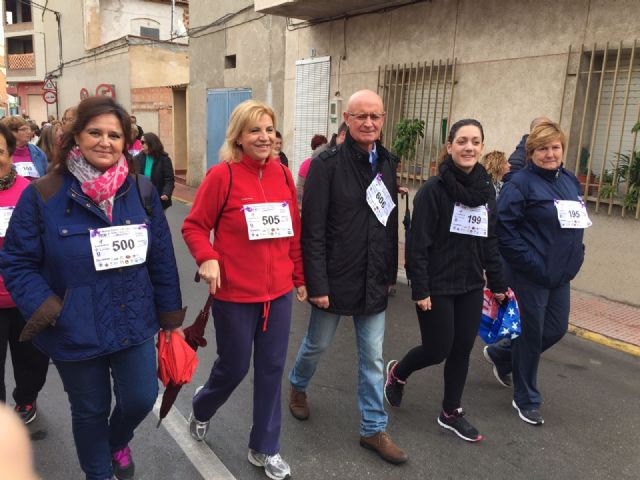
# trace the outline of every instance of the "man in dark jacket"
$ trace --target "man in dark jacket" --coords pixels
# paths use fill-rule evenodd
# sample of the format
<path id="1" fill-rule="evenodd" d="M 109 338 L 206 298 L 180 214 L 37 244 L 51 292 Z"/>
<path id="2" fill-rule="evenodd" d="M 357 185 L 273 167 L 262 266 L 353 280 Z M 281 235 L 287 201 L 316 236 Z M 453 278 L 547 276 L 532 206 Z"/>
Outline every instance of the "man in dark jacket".
<path id="1" fill-rule="evenodd" d="M 398 230 L 396 169 L 397 161 L 378 141 L 384 120 L 383 100 L 373 91 L 361 90 L 352 96 L 343 115 L 349 130 L 344 143 L 320 154 L 311 164 L 304 190 L 303 204 L 308 205 L 302 212 L 302 244 L 305 275 L 312 310 L 308 329 L 289 377 L 291 384 L 290 410 L 295 418 L 305 420 L 309 415 L 305 390 L 325 349 L 329 346 L 342 315 L 353 316 L 356 332 L 359 361 L 358 397 L 361 414 L 360 431 L 360 446 L 373 450 L 386 460 L 394 464 L 403 463 L 408 458 L 386 433 L 387 416 L 383 405 L 384 367 L 382 352 L 388 289 L 396 281 L 398 254 Z"/>
<path id="2" fill-rule="evenodd" d="M 524 168 L 527 162 L 527 158 L 525 146 L 529 133 L 522 136 L 521 140 L 507 161 L 510 165 L 510 170 L 504 177 L 503 181 L 508 181 L 518 171 Z M 537 117 L 530 123 L 530 132 L 539 124 L 545 122 L 552 122 L 548 117 Z"/>

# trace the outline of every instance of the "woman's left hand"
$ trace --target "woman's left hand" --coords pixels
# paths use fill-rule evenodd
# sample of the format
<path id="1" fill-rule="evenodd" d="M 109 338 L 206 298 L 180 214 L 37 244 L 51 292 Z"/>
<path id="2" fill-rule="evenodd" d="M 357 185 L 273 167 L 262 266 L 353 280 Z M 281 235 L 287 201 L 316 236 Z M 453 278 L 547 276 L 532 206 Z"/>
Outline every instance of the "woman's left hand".
<path id="1" fill-rule="evenodd" d="M 307 293 L 306 286 L 302 285 L 302 286 L 296 288 L 296 298 L 299 302 L 303 302 L 307 300 L 308 296 Z"/>
<path id="2" fill-rule="evenodd" d="M 497 301 L 501 303 L 505 300 L 506 297 L 506 293 L 494 293 L 494 296 Z"/>
<path id="3" fill-rule="evenodd" d="M 165 194 L 164 194 L 160 196 L 160 199 L 164 201 L 166 201 L 170 198 Z"/>
<path id="4" fill-rule="evenodd" d="M 170 342 L 171 333 L 174 332 L 180 336 L 181 338 L 185 339 L 185 335 L 182 327 L 177 327 L 179 328 L 168 330 L 164 330 L 165 334 L 165 339 L 166 343 Z"/>

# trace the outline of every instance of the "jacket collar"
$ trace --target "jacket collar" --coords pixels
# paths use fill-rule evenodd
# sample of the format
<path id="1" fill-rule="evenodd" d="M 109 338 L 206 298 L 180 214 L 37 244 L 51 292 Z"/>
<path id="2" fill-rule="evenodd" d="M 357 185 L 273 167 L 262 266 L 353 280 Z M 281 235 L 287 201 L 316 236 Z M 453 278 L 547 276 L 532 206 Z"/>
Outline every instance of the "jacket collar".
<path id="1" fill-rule="evenodd" d="M 73 176 L 70 172 L 66 172 L 68 177 L 66 195 L 73 201 L 102 219 L 109 224 L 112 223 L 99 206 L 82 191 L 79 180 Z M 114 201 L 113 217 L 115 218 L 116 205 L 115 200 L 123 196 L 131 189 L 132 183 L 132 176 L 128 175 L 125 181 L 115 194 Z"/>
<path id="2" fill-rule="evenodd" d="M 564 167 L 562 163 L 558 169 L 550 170 L 541 168 L 537 166 L 531 161 L 529 161 L 527 167 L 530 171 L 536 174 L 542 178 L 548 181 L 555 181 L 564 171 Z"/>
<path id="3" fill-rule="evenodd" d="M 368 164 L 369 160 L 369 152 L 363 149 L 351 136 L 348 130 L 345 137 L 344 145 L 349 148 L 350 152 L 355 158 L 360 159 L 364 159 Z M 387 152 L 378 139 L 374 144 L 376 145 L 377 159 L 379 165 L 387 156 Z"/>
<path id="4" fill-rule="evenodd" d="M 268 165 L 276 161 L 270 156 L 264 163 L 260 163 L 252 159 L 248 155 L 243 155 L 239 163 L 252 172 L 256 174 L 260 174 Z"/>

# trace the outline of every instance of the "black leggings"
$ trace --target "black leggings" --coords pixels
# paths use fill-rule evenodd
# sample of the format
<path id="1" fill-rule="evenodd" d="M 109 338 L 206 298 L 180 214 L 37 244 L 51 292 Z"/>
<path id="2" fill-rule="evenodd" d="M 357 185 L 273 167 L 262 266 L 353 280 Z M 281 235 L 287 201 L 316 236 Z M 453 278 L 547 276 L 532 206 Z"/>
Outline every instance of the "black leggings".
<path id="1" fill-rule="evenodd" d="M 416 307 L 423 344 L 410 350 L 398 364 L 394 372 L 397 378 L 404 380 L 417 370 L 446 361 L 444 371 L 444 381 L 445 385 L 443 405 L 444 412 L 450 413 L 461 406 L 461 400 L 469 365 L 469 357 L 475 341 L 482 313 L 483 289 L 478 289 L 459 295 L 431 296 L 432 310 L 423 311 Z"/>

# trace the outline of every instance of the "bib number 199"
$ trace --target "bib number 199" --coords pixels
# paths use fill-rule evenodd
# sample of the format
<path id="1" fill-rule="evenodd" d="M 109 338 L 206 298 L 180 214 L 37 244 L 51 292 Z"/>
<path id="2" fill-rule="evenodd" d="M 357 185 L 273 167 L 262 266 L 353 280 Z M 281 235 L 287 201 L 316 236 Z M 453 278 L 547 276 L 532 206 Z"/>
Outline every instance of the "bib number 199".
<path id="1" fill-rule="evenodd" d="M 480 216 L 470 215 L 468 217 L 468 223 L 473 224 L 480 224 L 482 219 L 481 218 Z"/>

